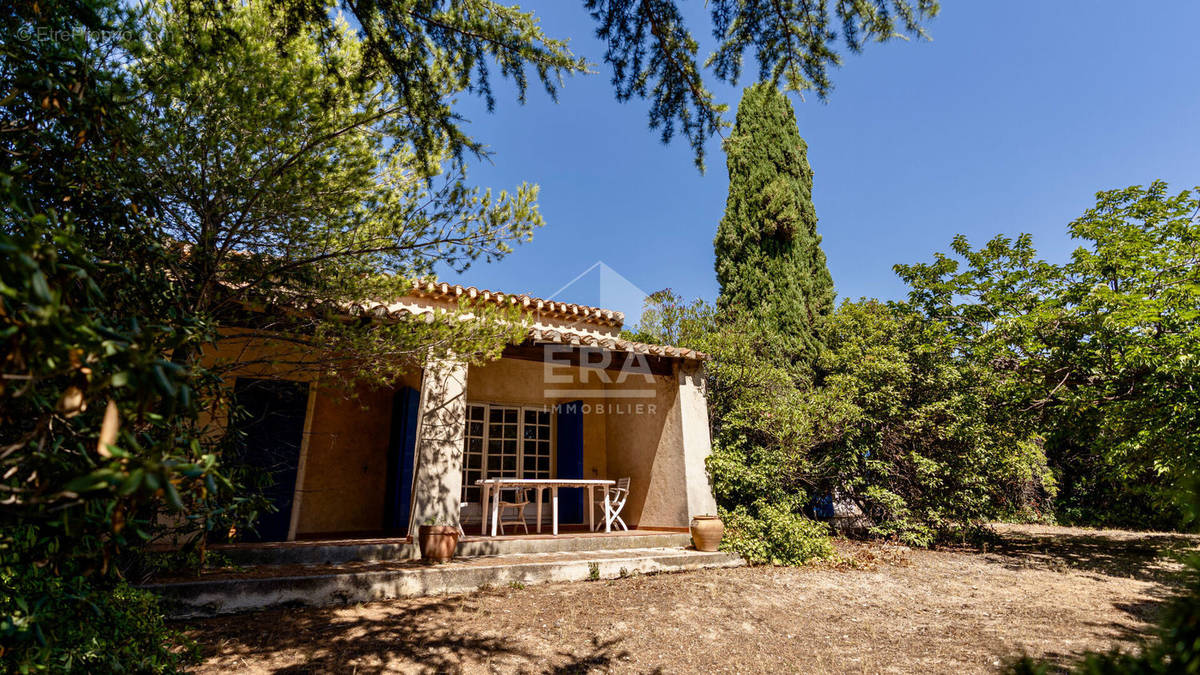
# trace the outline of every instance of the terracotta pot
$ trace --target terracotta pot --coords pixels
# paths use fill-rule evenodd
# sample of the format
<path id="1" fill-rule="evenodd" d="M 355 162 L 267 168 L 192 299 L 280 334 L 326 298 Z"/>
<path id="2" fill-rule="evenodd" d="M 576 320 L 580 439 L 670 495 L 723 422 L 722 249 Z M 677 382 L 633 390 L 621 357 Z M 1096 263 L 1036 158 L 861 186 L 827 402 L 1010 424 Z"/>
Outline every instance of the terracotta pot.
<path id="1" fill-rule="evenodd" d="M 698 515 L 693 517 L 690 527 L 693 543 L 696 549 L 700 551 L 713 552 L 718 551 L 724 529 L 723 523 L 717 515 Z"/>
<path id="2" fill-rule="evenodd" d="M 454 556 L 459 536 L 458 527 L 449 526 L 423 525 L 418 528 L 418 541 L 422 559 L 427 562 L 449 562 Z"/>

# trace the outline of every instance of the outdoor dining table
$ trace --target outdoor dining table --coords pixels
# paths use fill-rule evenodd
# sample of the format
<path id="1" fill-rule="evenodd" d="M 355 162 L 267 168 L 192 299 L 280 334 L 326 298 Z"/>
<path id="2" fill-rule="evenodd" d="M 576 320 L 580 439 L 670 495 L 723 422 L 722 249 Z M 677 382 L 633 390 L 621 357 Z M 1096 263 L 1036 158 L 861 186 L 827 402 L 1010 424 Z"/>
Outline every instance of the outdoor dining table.
<path id="1" fill-rule="evenodd" d="M 609 489 L 617 481 L 601 479 L 530 479 L 508 478 L 491 478 L 476 481 L 474 485 L 481 486 L 482 523 L 481 534 L 488 535 L 489 511 L 491 512 L 491 536 L 496 536 L 499 516 L 500 491 L 505 488 L 526 488 L 535 489 L 537 496 L 536 518 L 538 534 L 542 529 L 542 491 L 548 487 L 551 492 L 552 530 L 554 535 L 558 536 L 558 490 L 563 487 L 572 488 L 587 488 L 588 523 L 590 530 L 595 531 L 593 500 L 594 489 L 598 487 L 603 489 L 605 509 L 607 514 L 609 499 Z M 605 532 L 611 532 L 611 524 L 606 517 Z M 493 499 L 489 509 L 488 505 L 489 495 Z"/>

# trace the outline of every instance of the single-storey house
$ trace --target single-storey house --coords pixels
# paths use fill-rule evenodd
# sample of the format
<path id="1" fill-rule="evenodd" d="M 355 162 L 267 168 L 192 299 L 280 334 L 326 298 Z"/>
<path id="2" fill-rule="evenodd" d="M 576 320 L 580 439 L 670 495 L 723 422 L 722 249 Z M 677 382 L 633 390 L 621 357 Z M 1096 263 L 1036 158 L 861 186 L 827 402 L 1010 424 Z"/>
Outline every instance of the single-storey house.
<path id="1" fill-rule="evenodd" d="M 458 307 L 462 301 L 518 308 L 529 326 L 524 341 L 506 346 L 500 358 L 479 366 L 447 359 L 428 363 L 386 387 L 359 386 L 348 396 L 346 387 L 317 378 L 284 376 L 270 365 L 271 344 L 256 345 L 263 358 L 240 359 L 251 364 L 236 373 L 234 388 L 239 404 L 251 414 L 244 426 L 247 459 L 268 468 L 275 484 L 266 492 L 279 511 L 263 518 L 254 537 L 264 541 L 333 538 L 409 536 L 418 524 L 461 524 L 470 534 L 481 518 L 481 492 L 475 481 L 488 478 L 530 478 L 631 479 L 622 517 L 630 528 L 684 530 L 693 515 L 715 513 L 715 503 L 704 464 L 710 448 L 703 367 L 706 356 L 693 350 L 633 342 L 620 338 L 623 316 L 610 310 L 448 284 L 421 282 L 406 296 L 370 310 L 376 316 L 425 313 Z M 560 523 L 587 523 L 583 490 L 563 490 L 557 511 Z"/>

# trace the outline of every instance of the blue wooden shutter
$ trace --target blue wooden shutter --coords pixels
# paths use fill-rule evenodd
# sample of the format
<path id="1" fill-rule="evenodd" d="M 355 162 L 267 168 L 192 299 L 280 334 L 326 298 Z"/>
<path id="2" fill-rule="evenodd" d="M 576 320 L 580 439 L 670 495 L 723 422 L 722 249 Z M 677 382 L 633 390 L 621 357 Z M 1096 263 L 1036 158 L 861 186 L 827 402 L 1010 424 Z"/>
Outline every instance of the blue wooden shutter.
<path id="1" fill-rule="evenodd" d="M 582 401 L 574 401 L 557 405 L 557 477 L 561 478 L 580 479 L 584 477 L 583 439 L 583 420 Z M 564 488 L 559 490 L 559 521 L 565 523 L 582 523 L 584 518 L 583 502 L 584 492 L 583 488 Z"/>
<path id="2" fill-rule="evenodd" d="M 405 387 L 396 391 L 393 398 L 391 436 L 389 444 L 387 499 L 385 503 L 385 528 L 398 532 L 406 532 L 409 526 L 416 441 L 419 393 L 416 389 Z"/>

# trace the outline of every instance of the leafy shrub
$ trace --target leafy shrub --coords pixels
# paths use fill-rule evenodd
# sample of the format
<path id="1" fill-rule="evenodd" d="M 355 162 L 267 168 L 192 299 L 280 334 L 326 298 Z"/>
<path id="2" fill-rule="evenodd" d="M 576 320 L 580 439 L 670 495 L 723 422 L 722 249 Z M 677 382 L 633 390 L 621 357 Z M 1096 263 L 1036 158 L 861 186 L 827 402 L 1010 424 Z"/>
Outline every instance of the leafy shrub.
<path id="1" fill-rule="evenodd" d="M 156 672 L 174 669 L 177 634 L 166 629 L 153 598 L 125 584 L 125 575 L 137 566 L 148 539 L 205 527 L 205 515 L 231 486 L 215 469 L 216 458 L 200 444 L 196 405 L 203 374 L 177 366 L 163 355 L 203 340 L 204 329 L 177 313 L 173 327 L 156 322 L 152 314 L 124 315 L 119 310 L 131 308 L 122 294 L 138 295 L 135 306 L 148 313 L 175 297 L 175 289 L 160 271 L 102 262 L 86 250 L 71 220 L 39 214 L 17 220 L 13 234 L 0 231 L 0 252 L 16 264 L 0 266 L 0 338 L 5 348 L 4 379 L 19 386 L 0 386 L 0 476 L 6 497 L 0 505 L 0 642 L 6 669 L 97 672 Z M 147 241 L 141 250 L 148 257 L 162 250 Z M 176 516 L 168 521 L 160 517 L 166 510 Z M 178 517 L 187 510 L 196 518 Z"/>
<path id="2" fill-rule="evenodd" d="M 7 672 L 154 673 L 175 672 L 180 663 L 196 659 L 190 644 L 181 634 L 165 625 L 156 595 L 136 589 L 123 582 L 98 582 L 83 574 L 55 575 L 41 569 L 0 569 L 0 642 L 3 646 L 3 670 Z"/>
<path id="3" fill-rule="evenodd" d="M 911 287 L 908 304 L 923 317 L 944 326 L 956 345 L 955 356 L 989 378 L 996 392 L 984 414 L 1003 416 L 1007 428 L 1025 428 L 1024 435 L 1045 438 L 1044 451 L 1056 474 L 1059 513 L 1066 522 L 1177 528 L 1182 526 L 1179 487 L 1195 476 L 1200 465 L 1200 311 L 1200 266 L 1196 265 L 1200 225 L 1200 189 L 1171 193 L 1165 182 L 1097 193 L 1095 206 L 1070 224 L 1067 232 L 1080 244 L 1065 264 L 1040 259 L 1030 235 L 996 237 L 976 249 L 962 236 L 954 238 L 949 254 L 937 254 L 930 263 L 896 266 L 896 271 Z"/>
<path id="4" fill-rule="evenodd" d="M 774 346 L 773 335 L 756 324 L 737 319 L 712 328 L 702 339 L 702 349 L 711 353 L 709 401 L 715 448 L 707 463 L 721 515 L 727 524 L 726 546 L 752 562 L 791 565 L 833 554 L 827 526 L 806 516 L 805 507 L 812 497 L 813 478 L 821 471 L 807 451 L 821 437 L 825 436 L 845 411 L 838 402 L 812 389 L 806 368 L 789 362 Z"/>
<path id="5" fill-rule="evenodd" d="M 825 382 L 825 398 L 838 401 L 847 412 L 839 415 L 837 430 L 820 438 L 809 451 L 812 462 L 823 469 L 815 481 L 821 491 L 857 505 L 869 521 L 872 535 L 896 539 L 911 546 L 927 546 L 939 541 L 968 538 L 987 521 L 1005 513 L 1035 511 L 1047 504 L 1056 487 L 1039 440 L 1015 434 L 995 411 L 998 407 L 992 373 L 958 357 L 955 344 L 943 327 L 900 306 L 864 301 L 844 303 L 825 327 L 827 349 L 817 367 Z"/>
<path id="6" fill-rule="evenodd" d="M 707 463 L 718 504 L 730 530 L 728 546 L 754 561 L 791 564 L 828 554 L 828 527 L 813 521 L 815 503 L 822 501 L 857 507 L 871 535 L 923 547 L 939 541 L 973 539 L 986 521 L 1005 514 L 1036 514 L 1046 510 L 1056 488 L 1038 437 L 1025 438 L 1008 429 L 1003 416 L 997 415 L 990 373 L 959 358 L 944 328 L 903 307 L 871 301 L 846 302 L 820 328 L 825 349 L 815 365 L 793 359 L 769 329 L 734 315 L 717 316 L 702 303 L 683 304 L 671 293 L 661 293 L 642 323 L 646 340 L 673 339 L 710 354 L 708 394 L 714 449 Z"/>
<path id="7" fill-rule="evenodd" d="M 722 544 L 723 549 L 736 553 L 752 563 L 780 565 L 799 565 L 811 560 L 833 557 L 834 551 L 827 525 L 809 518 L 782 504 L 759 504 L 756 510 L 739 504 L 731 510 L 721 509 L 720 513 L 726 528 Z"/>
<path id="8" fill-rule="evenodd" d="M 1111 527 L 1140 530 L 1173 530 L 1186 529 L 1186 514 L 1179 501 L 1174 481 L 1169 480 L 1153 466 L 1141 468 L 1127 467 L 1121 469 L 1101 463 L 1095 453 L 1088 452 L 1086 458 L 1062 451 L 1061 444 L 1057 453 L 1064 485 L 1055 501 L 1054 508 L 1057 520 L 1064 524 L 1098 527 Z"/>

